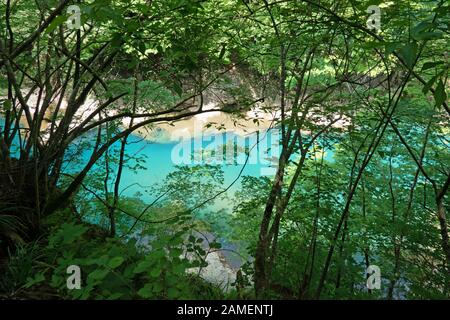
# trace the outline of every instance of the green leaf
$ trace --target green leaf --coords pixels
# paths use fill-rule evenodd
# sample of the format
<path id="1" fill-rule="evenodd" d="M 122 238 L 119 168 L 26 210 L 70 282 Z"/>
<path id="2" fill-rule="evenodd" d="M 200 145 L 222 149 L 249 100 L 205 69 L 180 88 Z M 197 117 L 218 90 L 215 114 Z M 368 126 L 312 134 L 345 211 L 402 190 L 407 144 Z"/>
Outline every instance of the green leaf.
<path id="1" fill-rule="evenodd" d="M 138 43 L 139 51 L 144 54 L 146 50 L 146 47 L 144 43 L 142 42 L 140 42 Z"/>
<path id="2" fill-rule="evenodd" d="M 438 84 L 434 93 L 435 103 L 436 101 L 436 106 L 440 106 L 446 101 L 447 97 L 447 95 L 445 91 L 444 85 L 442 80 L 439 80 Z"/>
<path id="3" fill-rule="evenodd" d="M 386 44 L 385 43 L 378 41 L 369 41 L 371 42 L 367 42 L 363 44 L 364 47 L 368 49 L 372 49 L 384 47 L 382 46 Z"/>
<path id="4" fill-rule="evenodd" d="M 386 58 L 396 50 L 400 47 L 401 44 L 397 42 L 389 42 L 385 44 L 385 56 Z"/>
<path id="5" fill-rule="evenodd" d="M 152 263 L 150 262 L 152 261 L 144 260 L 139 263 L 133 271 L 134 274 L 141 273 L 147 271 L 150 267 Z"/>
<path id="6" fill-rule="evenodd" d="M 418 40 L 425 40 L 440 39 L 443 37 L 443 33 L 441 32 L 423 32 L 425 33 L 420 33 L 414 36 L 415 39 Z"/>
<path id="7" fill-rule="evenodd" d="M 55 30 L 55 29 L 67 20 L 67 16 L 65 15 L 59 15 L 61 16 L 57 16 L 48 26 L 45 31 L 45 34 L 48 34 Z"/>
<path id="8" fill-rule="evenodd" d="M 8 111 L 11 110 L 12 106 L 12 104 L 11 100 L 8 99 L 3 102 L 3 107 L 4 111 Z"/>
<path id="9" fill-rule="evenodd" d="M 413 68 L 417 55 L 417 43 L 413 42 L 411 42 L 402 47 L 399 51 L 399 53 L 408 68 L 411 69 Z"/>
<path id="10" fill-rule="evenodd" d="M 112 36 L 111 45 L 113 48 L 117 48 L 121 47 L 121 46 L 123 42 L 123 38 L 121 34 L 120 33 L 116 33 Z"/>
<path id="11" fill-rule="evenodd" d="M 217 242 L 214 242 L 210 243 L 209 247 L 212 249 L 220 249 L 222 247 L 221 243 Z"/>
<path id="12" fill-rule="evenodd" d="M 45 280 L 45 276 L 41 273 L 38 273 L 34 278 L 28 277 L 27 280 L 26 284 L 24 286 L 25 288 L 29 288 L 35 285 L 36 284 L 41 282 Z"/>
<path id="13" fill-rule="evenodd" d="M 179 290 L 175 288 L 169 288 L 167 291 L 168 298 L 171 299 L 176 299 L 179 295 Z"/>
<path id="14" fill-rule="evenodd" d="M 421 70 L 423 71 L 426 70 L 430 69 L 438 65 L 440 65 L 444 63 L 444 61 L 438 61 L 436 62 L 428 62 L 423 65 Z"/>
<path id="15" fill-rule="evenodd" d="M 183 253 L 182 249 L 177 248 L 170 250 L 170 257 L 175 258 L 176 258 L 180 257 Z"/>
<path id="16" fill-rule="evenodd" d="M 203 255 L 207 254 L 205 253 L 207 252 L 200 247 L 195 246 L 197 247 L 195 247 L 197 253 L 203 256 Z"/>
<path id="17" fill-rule="evenodd" d="M 96 280 L 100 280 L 105 278 L 109 272 L 109 270 L 105 269 L 98 269 L 93 272 L 89 274 L 88 278 L 91 279 Z"/>
<path id="18" fill-rule="evenodd" d="M 148 298 L 152 297 L 152 284 L 148 284 L 150 283 L 147 284 L 137 292 L 139 296 L 143 297 L 144 298 Z"/>
<path id="19" fill-rule="evenodd" d="M 88 229 L 87 227 L 80 225 L 69 224 L 65 223 L 66 224 L 63 224 L 61 229 L 60 232 L 62 234 L 63 238 L 63 244 L 69 244 L 73 242 L 75 240 L 81 238 L 81 237 Z"/>
<path id="20" fill-rule="evenodd" d="M 117 292 L 115 293 L 114 293 L 107 297 L 109 298 L 106 299 L 111 300 L 117 300 L 123 296 L 123 293 Z"/>
<path id="21" fill-rule="evenodd" d="M 124 258 L 119 256 L 112 258 L 108 263 L 107 265 L 111 268 L 114 269 L 118 267 L 124 262 Z"/>
<path id="22" fill-rule="evenodd" d="M 181 97 L 182 93 L 182 89 L 181 85 L 177 82 L 176 81 L 173 85 L 173 89 L 176 94 Z"/>
<path id="23" fill-rule="evenodd" d="M 163 291 L 164 287 L 163 286 L 160 282 L 155 282 L 157 283 L 153 283 L 153 287 L 152 291 L 155 293 L 159 293 Z"/>
<path id="24" fill-rule="evenodd" d="M 161 269 L 160 268 L 156 268 L 152 270 L 151 269 L 150 276 L 154 278 L 155 278 L 159 277 L 161 273 Z"/>
<path id="25" fill-rule="evenodd" d="M 421 22 L 411 29 L 411 33 L 413 37 L 414 37 L 420 33 L 424 32 L 425 30 L 429 29 L 435 25 L 431 22 L 427 21 L 423 21 Z"/>
<path id="26" fill-rule="evenodd" d="M 185 264 L 181 263 L 176 265 L 173 267 L 173 273 L 176 274 L 180 275 L 184 274 L 186 269 Z"/>
<path id="27" fill-rule="evenodd" d="M 366 6 L 375 5 L 379 5 L 385 0 L 370 0 L 366 5 Z"/>
<path id="28" fill-rule="evenodd" d="M 437 79 L 439 75 L 435 75 L 437 76 L 432 77 L 425 85 L 422 91 L 425 94 L 429 91 L 434 84 Z"/>

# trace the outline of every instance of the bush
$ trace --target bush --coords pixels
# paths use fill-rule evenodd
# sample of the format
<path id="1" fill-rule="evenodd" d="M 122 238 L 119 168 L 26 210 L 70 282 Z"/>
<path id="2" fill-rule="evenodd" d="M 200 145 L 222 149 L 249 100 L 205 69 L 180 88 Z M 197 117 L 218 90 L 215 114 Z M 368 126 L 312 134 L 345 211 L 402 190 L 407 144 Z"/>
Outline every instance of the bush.
<path id="1" fill-rule="evenodd" d="M 25 296 L 32 296 L 35 291 L 47 287 L 49 292 L 53 292 L 51 296 L 63 299 L 196 299 L 220 298 L 221 292 L 194 274 L 186 273 L 186 269 L 197 267 L 205 264 L 199 259 L 186 258 L 183 248 L 190 237 L 185 237 L 183 232 L 161 236 L 152 240 L 151 247 L 146 250 L 136 247 L 136 240 L 124 241 L 118 238 L 98 237 L 97 227 L 79 223 L 72 222 L 63 224 L 49 235 L 47 243 L 25 247 L 12 257 L 8 266 L 7 279 L 1 282 L 2 288 L 10 288 L 8 296 L 18 298 L 18 292 Z M 68 289 L 67 280 L 71 275 L 66 272 L 71 265 L 79 266 L 81 271 L 81 289 Z"/>

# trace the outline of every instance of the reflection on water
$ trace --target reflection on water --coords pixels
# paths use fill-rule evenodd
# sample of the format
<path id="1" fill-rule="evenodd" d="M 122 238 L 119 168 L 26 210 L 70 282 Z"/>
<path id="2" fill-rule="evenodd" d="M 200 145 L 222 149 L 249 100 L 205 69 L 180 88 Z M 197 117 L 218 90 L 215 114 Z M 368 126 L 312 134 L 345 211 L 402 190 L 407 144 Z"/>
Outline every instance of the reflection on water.
<path id="1" fill-rule="evenodd" d="M 121 189 L 126 196 L 132 196 L 139 193 L 142 200 L 149 202 L 153 201 L 156 196 L 146 192 L 150 187 L 162 182 L 168 174 L 175 171 L 177 165 L 184 165 L 193 166 L 201 164 L 208 164 L 217 165 L 224 171 L 224 189 L 233 183 L 227 193 L 230 197 L 240 186 L 240 181 L 244 175 L 257 177 L 265 175 L 269 176 L 275 174 L 279 151 L 277 146 L 278 142 L 278 133 L 269 132 L 255 133 L 244 137 L 228 132 L 206 137 L 201 137 L 160 143 L 148 141 L 139 136 L 133 135 L 129 137 L 126 152 L 130 159 L 123 171 L 121 182 Z M 228 208 L 230 204 L 219 200 L 213 206 L 221 209 Z M 83 162 L 86 163 L 91 155 L 91 151 L 84 151 L 83 156 Z M 113 148 L 118 148 L 120 143 L 116 143 Z M 68 170 L 74 169 L 69 166 Z M 140 167 L 136 167 L 137 163 Z"/>

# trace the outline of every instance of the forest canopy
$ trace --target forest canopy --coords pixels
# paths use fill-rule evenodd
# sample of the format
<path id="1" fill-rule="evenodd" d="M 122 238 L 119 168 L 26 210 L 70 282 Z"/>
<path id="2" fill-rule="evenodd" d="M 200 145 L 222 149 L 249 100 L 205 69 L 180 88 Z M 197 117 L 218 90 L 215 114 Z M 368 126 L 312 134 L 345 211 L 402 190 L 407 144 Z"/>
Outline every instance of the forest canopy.
<path id="1" fill-rule="evenodd" d="M 1 0 L 0 9 L 0 299 L 450 299 L 450 255 L 449 222 L 450 154 L 449 61 L 450 4 L 443 0 L 399 1 L 369 0 Z"/>

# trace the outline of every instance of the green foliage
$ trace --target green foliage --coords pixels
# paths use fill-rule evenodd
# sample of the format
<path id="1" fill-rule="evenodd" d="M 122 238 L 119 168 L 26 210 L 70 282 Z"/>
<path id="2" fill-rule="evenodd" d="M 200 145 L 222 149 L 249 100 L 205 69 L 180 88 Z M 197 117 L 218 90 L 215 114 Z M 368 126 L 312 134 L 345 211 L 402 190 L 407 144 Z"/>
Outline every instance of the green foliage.
<path id="1" fill-rule="evenodd" d="M 316 299 L 316 289 L 322 289 L 322 299 L 440 299 L 449 298 L 449 254 L 444 247 L 448 231 L 449 171 L 450 165 L 448 115 L 450 7 L 446 1 L 354 1 L 283 1 L 93 0 L 81 1 L 82 26 L 79 32 L 66 28 L 66 6 L 44 26 L 59 1 L 3 1 L 0 5 L 0 254 L 0 298 L 133 299 L 252 298 L 248 291 L 258 275 L 252 263 L 255 257 L 264 256 L 263 266 L 267 268 L 268 298 Z M 207 163 L 214 153 L 195 154 L 191 160 L 201 160 L 206 164 L 178 166 L 162 180 L 132 195 L 123 193 L 118 167 L 137 173 L 143 170 L 157 170 L 143 154 L 121 153 L 121 142 L 127 148 L 136 142 L 126 131 L 132 117 L 134 124 L 150 119 L 154 120 L 140 130 L 155 130 L 160 122 L 174 125 L 187 114 L 204 111 L 209 102 L 220 107 L 236 124 L 243 119 L 259 124 L 261 119 L 248 117 L 254 111 L 263 111 L 275 118 L 271 126 L 283 129 L 282 146 L 293 152 L 280 171 L 284 175 L 278 191 L 273 177 L 242 177 L 237 194 L 226 193 L 224 167 Z M 229 294 L 198 277 L 211 251 L 224 249 L 217 238 L 206 247 L 197 234 L 203 231 L 234 242 L 246 260 Z M 367 291 L 365 268 L 372 263 L 382 268 L 383 291 Z M 382 14 L 380 31 L 366 29 L 367 6 L 379 4 Z M 67 290 L 67 268 L 71 264 L 81 266 L 82 289 Z M 268 211 L 268 250 L 262 256 L 262 219 Z M 99 103 L 90 110 L 81 110 L 81 103 L 89 98 Z M 94 165 L 83 172 L 86 153 L 93 154 Z M 207 123 L 219 130 L 231 130 L 224 123 Z M 110 105 L 102 103 L 123 94 L 121 98 Z M 30 105 L 33 96 L 40 96 L 36 105 Z M 233 205 L 232 213 L 224 217 L 227 207 Z M 273 189 L 276 200 L 268 202 Z M 287 148 L 298 133 L 298 141 Z M 247 147 L 235 151 L 248 154 Z M 59 105 L 61 95 L 68 102 Z"/>
<path id="2" fill-rule="evenodd" d="M 201 298 L 208 298 L 208 293 L 196 292 L 197 288 L 193 287 L 193 283 L 200 285 L 203 281 L 194 274 L 187 273 L 188 269 L 197 267 L 205 264 L 193 256 L 189 260 L 183 252 L 184 233 L 180 232 L 152 240 L 148 246 L 144 248 L 138 246 L 135 240 L 122 241 L 119 239 L 92 237 L 97 227 L 82 224 L 66 223 L 57 228 L 49 237 L 47 247 L 37 246 L 19 250 L 12 258 L 5 278 L 0 282 L 3 288 L 20 290 L 31 296 L 33 292 L 45 284 L 61 298 L 74 299 L 185 299 L 194 296 Z M 66 271 L 69 265 L 78 265 L 81 269 L 81 289 L 75 289 L 69 290 L 66 285 L 68 275 Z M 192 246 L 192 241 L 189 237 L 187 252 L 200 250 L 199 246 Z M 8 293 L 12 296 L 18 296 L 18 291 Z M 216 294 L 212 288 L 209 294 Z"/>
<path id="3" fill-rule="evenodd" d="M 14 253 L 10 252 L 8 265 L 3 267 L 1 270 L 0 283 L 0 297 L 7 298 L 21 297 L 24 293 L 24 291 L 32 285 L 36 285 L 43 281 L 40 269 L 35 263 L 36 261 L 44 256 L 43 246 L 40 243 L 37 242 L 24 245 L 18 245 Z"/>

